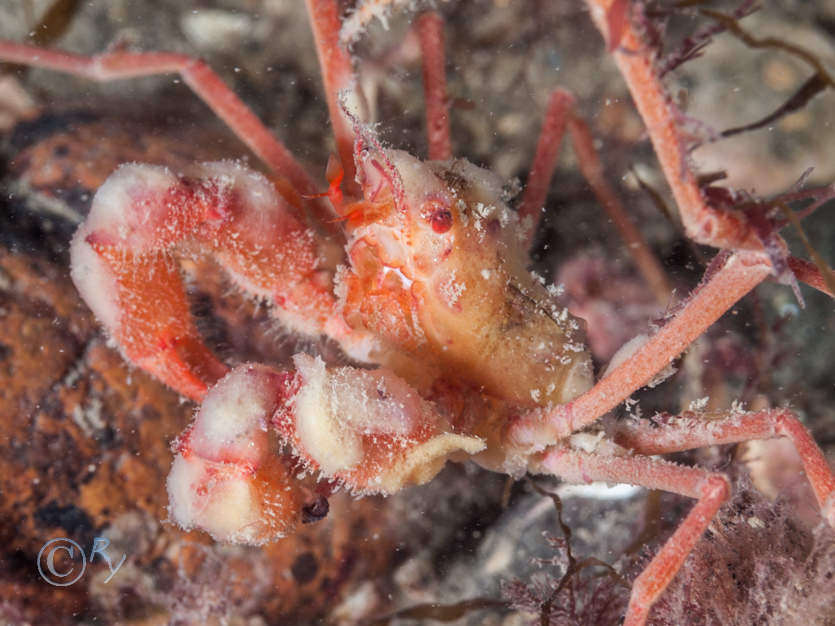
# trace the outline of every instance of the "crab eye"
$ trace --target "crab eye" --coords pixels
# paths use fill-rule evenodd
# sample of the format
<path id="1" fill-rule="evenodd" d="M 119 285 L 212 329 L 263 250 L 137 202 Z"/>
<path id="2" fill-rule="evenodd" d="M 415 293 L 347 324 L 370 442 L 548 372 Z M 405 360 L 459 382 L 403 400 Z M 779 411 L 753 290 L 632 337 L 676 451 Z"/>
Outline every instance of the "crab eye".
<path id="1" fill-rule="evenodd" d="M 430 224 L 434 232 L 440 234 L 448 232 L 451 228 L 453 224 L 453 216 L 448 206 L 437 201 L 430 201 L 424 205 L 424 209 L 423 213 Z"/>

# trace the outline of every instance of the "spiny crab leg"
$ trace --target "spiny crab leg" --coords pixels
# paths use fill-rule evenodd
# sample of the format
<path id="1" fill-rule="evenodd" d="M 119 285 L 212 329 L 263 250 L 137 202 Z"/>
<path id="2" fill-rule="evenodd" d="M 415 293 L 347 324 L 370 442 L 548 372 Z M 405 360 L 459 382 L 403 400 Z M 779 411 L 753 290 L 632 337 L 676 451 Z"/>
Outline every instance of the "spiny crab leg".
<path id="1" fill-rule="evenodd" d="M 725 476 L 698 468 L 684 467 L 648 456 L 714 445 L 785 436 L 790 439 L 798 452 L 825 519 L 831 526 L 835 527 L 835 478 L 822 453 L 808 432 L 791 412 L 784 410 L 764 410 L 711 420 L 702 415 L 687 415 L 667 419 L 658 427 L 651 427 L 644 419 L 617 423 L 612 430 L 615 442 L 622 447 L 598 452 L 582 452 L 563 445 L 548 450 L 530 469 L 535 472 L 553 474 L 571 482 L 584 483 L 595 481 L 622 482 L 681 494 L 699 500 L 683 522 L 634 582 L 624 625 L 643 626 L 653 604 L 675 576 L 723 502 L 730 496 L 730 489 Z M 624 448 L 635 455 L 626 455 Z"/>
<path id="2" fill-rule="evenodd" d="M 314 33 L 317 53 L 322 71 L 327 103 L 336 139 L 337 149 L 344 172 L 344 181 L 346 194 L 356 197 L 360 195 L 355 180 L 355 166 L 353 153 L 355 137 L 353 122 L 342 108 L 341 99 L 348 98 L 353 100 L 348 104 L 360 109 L 358 119 L 362 121 L 365 105 L 353 75 L 351 60 L 340 40 L 341 21 L 339 13 L 339 5 L 331 0 L 306 0 Z M 429 11 L 419 18 L 416 27 L 421 46 L 430 160 L 446 160 L 452 157 L 444 64 L 443 37 L 443 22 L 439 15 Z"/>
<path id="3" fill-rule="evenodd" d="M 709 268 L 704 280 L 673 318 L 587 392 L 571 402 L 554 408 L 532 411 L 510 426 L 510 441 L 533 449 L 564 438 L 592 422 L 618 404 L 662 370 L 688 345 L 729 308 L 773 271 L 768 258 L 763 252 L 740 251 L 732 255 L 724 254 Z M 531 471 L 549 473 L 574 482 L 604 481 L 623 482 L 680 493 L 698 499 L 697 503 L 680 526 L 634 583 L 624 625 L 643 626 L 652 605 L 676 574 L 730 491 L 726 479 L 721 475 L 638 456 L 624 456 L 617 453 L 587 454 L 561 445 L 546 450 L 541 460 L 532 462 Z M 822 453 L 806 430 L 788 410 L 775 410 L 744 414 L 715 421 L 680 419 L 654 429 L 642 422 L 618 423 L 613 429 L 615 442 L 637 454 L 653 455 L 710 445 L 784 436 L 792 441 L 802 461 L 825 520 L 835 528 L 835 479 Z"/>
<path id="4" fill-rule="evenodd" d="M 266 178 L 231 161 L 196 165 L 184 176 L 178 176 L 163 167 L 127 164 L 112 174 L 95 195 L 89 215 L 75 235 L 71 245 L 72 277 L 81 295 L 120 346 L 126 358 L 192 399 L 199 400 L 226 370 L 202 342 L 189 311 L 178 262 L 198 252 L 214 256 L 242 290 L 276 304 L 275 314 L 294 330 L 313 337 L 324 333 L 345 340 L 350 333 L 336 313 L 329 272 L 321 268 L 322 258 L 314 232 L 303 223 Z"/>
<path id="5" fill-rule="evenodd" d="M 726 478 L 720 474 L 699 468 L 685 467 L 661 460 L 637 456 L 587 453 L 560 446 L 549 451 L 530 470 L 534 472 L 557 475 L 571 482 L 582 483 L 597 481 L 631 484 L 676 493 L 697 499 L 696 504 L 685 519 L 634 582 L 623 626 L 643 626 L 652 606 L 681 567 L 723 502 L 729 497 L 730 487 Z"/>
<path id="6" fill-rule="evenodd" d="M 725 249 L 767 250 L 779 278 L 792 280 L 792 276 L 783 276 L 783 271 L 794 272 L 797 267 L 799 272 L 795 277 L 830 295 L 817 268 L 786 255 L 783 239 L 774 232 L 768 245 L 745 214 L 732 207 L 713 208 L 705 196 L 689 163 L 685 146 L 678 128 L 676 109 L 658 74 L 653 56 L 636 31 L 627 10 L 631 4 L 626 0 L 586 0 L 593 19 L 612 49 L 614 58 L 646 127 L 652 144 L 676 202 L 688 237 L 699 243 Z M 632 5 L 640 10 L 638 3 Z"/>
<path id="7" fill-rule="evenodd" d="M 665 418 L 659 428 L 652 426 L 645 420 L 619 421 L 613 428 L 611 434 L 616 444 L 642 455 L 657 455 L 708 446 L 779 437 L 788 437 L 797 451 L 826 521 L 835 528 L 835 479 L 822 452 L 809 433 L 792 412 L 784 409 L 769 409 L 756 412 L 750 412 L 717 419 L 710 419 L 698 414 L 687 414 L 674 418 Z"/>
<path id="8" fill-rule="evenodd" d="M 712 324 L 752 289 L 772 273 L 771 263 L 763 252 L 740 251 L 732 255 L 720 254 L 706 273 L 703 281 L 682 305 L 679 311 L 642 345 L 615 367 L 590 390 L 568 403 L 554 407 L 534 410 L 522 416 L 510 426 L 510 438 L 518 444 L 525 446 L 542 446 L 546 432 L 550 440 L 559 440 L 593 422 L 625 400 L 635 391 L 648 383 L 663 370 Z"/>
<path id="9" fill-rule="evenodd" d="M 617 19 L 618 33 L 609 33 L 609 13 L 616 7 L 622 10 L 627 3 L 622 0 L 586 0 L 593 19 L 606 40 L 619 36 L 618 41 L 610 41 L 614 58 L 643 120 L 665 176 L 670 185 L 688 236 L 696 242 L 721 248 L 738 249 L 762 249 L 762 243 L 741 213 L 730 211 L 720 211 L 710 206 L 703 195 L 695 175 L 686 161 L 686 153 L 677 124 L 674 106 L 658 76 L 653 59 L 628 17 L 621 14 Z"/>
<path id="10" fill-rule="evenodd" d="M 346 193 L 357 198 L 360 194 L 355 178 L 356 174 L 353 153 L 355 136 L 352 121 L 347 116 L 339 102 L 342 97 L 353 97 L 352 106 L 363 108 L 362 96 L 356 87 L 350 57 L 338 40 L 341 24 L 338 4 L 332 0 L 307 0 L 307 7 L 314 34 L 316 48 L 323 79 L 328 109 L 340 160 L 344 173 L 344 184 Z M 361 118 L 365 111 L 357 111 Z"/>

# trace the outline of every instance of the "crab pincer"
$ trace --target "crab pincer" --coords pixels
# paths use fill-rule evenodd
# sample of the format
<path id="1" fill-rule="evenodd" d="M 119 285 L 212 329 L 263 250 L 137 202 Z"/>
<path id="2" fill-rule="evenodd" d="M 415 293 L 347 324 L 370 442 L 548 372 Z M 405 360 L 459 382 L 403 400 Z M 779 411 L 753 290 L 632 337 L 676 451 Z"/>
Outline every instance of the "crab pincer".
<path id="1" fill-rule="evenodd" d="M 481 438 L 454 433 L 448 421 L 402 379 L 385 369 L 367 370 L 351 367 L 327 368 L 322 360 L 301 354 L 294 356 L 295 371 L 280 372 L 263 365 L 250 364 L 237 367 L 209 391 L 191 426 L 176 445 L 178 454 L 168 479 L 171 518 L 184 528 L 200 527 L 219 541 L 260 544 L 285 536 L 299 523 L 305 521 L 306 512 L 316 501 L 319 491 L 296 479 L 299 474 L 315 473 L 330 486 L 341 486 L 356 494 L 391 494 L 409 485 L 428 483 L 454 453 L 475 454 L 486 446 Z"/>

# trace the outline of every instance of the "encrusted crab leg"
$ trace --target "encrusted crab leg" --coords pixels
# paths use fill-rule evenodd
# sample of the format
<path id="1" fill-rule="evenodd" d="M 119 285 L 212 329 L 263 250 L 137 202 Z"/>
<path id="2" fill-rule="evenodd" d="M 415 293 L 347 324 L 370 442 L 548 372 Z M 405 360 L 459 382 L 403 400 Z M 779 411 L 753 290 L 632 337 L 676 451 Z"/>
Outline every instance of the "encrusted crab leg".
<path id="1" fill-rule="evenodd" d="M 720 474 L 699 468 L 683 467 L 667 461 L 637 456 L 624 456 L 613 454 L 591 454 L 564 447 L 557 447 L 547 452 L 543 458 L 532 466 L 532 472 L 557 475 L 570 482 L 583 483 L 598 481 L 631 484 L 676 493 L 697 499 L 696 504 L 678 528 L 634 582 L 625 619 L 624 626 L 643 626 L 653 604 L 672 580 L 722 504 L 730 496 L 730 487 L 726 478 Z"/>
<path id="2" fill-rule="evenodd" d="M 353 152 L 355 136 L 353 126 L 354 121 L 362 121 L 364 105 L 363 97 L 355 84 L 350 57 L 340 41 L 341 22 L 338 3 L 331 0 L 306 0 L 314 35 L 317 52 L 322 72 L 328 107 L 336 139 L 337 149 L 344 172 L 344 185 L 349 196 L 359 197 L 359 190 L 355 181 L 355 168 Z M 430 159 L 445 160 L 452 157 L 444 66 L 443 35 L 443 22 L 439 15 L 429 11 L 419 18 L 416 27 L 422 50 L 424 87 L 426 97 L 427 119 Z M 351 120 L 345 112 L 346 105 L 351 114 L 358 114 L 358 120 Z"/>
<path id="3" fill-rule="evenodd" d="M 571 482 L 580 483 L 598 481 L 627 483 L 681 494 L 699 500 L 676 531 L 635 581 L 624 625 L 639 626 L 644 625 L 652 605 L 672 580 L 721 505 L 730 496 L 730 487 L 724 476 L 698 468 L 683 467 L 669 462 L 638 456 L 625 456 L 616 450 L 605 453 L 586 453 L 563 446 L 559 446 L 547 451 L 542 458 L 532 464 L 532 471 L 557 475 Z M 616 443 L 636 454 L 655 455 L 713 445 L 784 436 L 792 441 L 800 457 L 825 519 L 831 526 L 835 527 L 835 478 L 822 453 L 808 432 L 790 411 L 779 409 L 745 413 L 715 420 L 691 419 L 689 415 L 669 419 L 660 427 L 653 427 L 642 421 L 619 423 L 612 429 Z"/>
<path id="4" fill-rule="evenodd" d="M 196 527 L 206 531 L 219 541 L 259 544 L 283 537 L 304 519 L 305 508 L 314 508 L 318 499 L 296 479 L 297 462 L 280 455 L 276 445 L 270 441 L 269 418 L 291 391 L 293 374 L 277 372 L 262 365 L 245 365 L 237 368 L 213 387 L 198 410 L 193 423 L 176 444 L 177 454 L 167 480 L 170 518 L 187 530 Z"/>
<path id="5" fill-rule="evenodd" d="M 452 154 L 445 74 L 443 19 L 435 12 L 426 12 L 418 18 L 416 25 L 421 48 L 424 90 L 425 90 L 427 130 L 430 160 L 449 160 Z"/>
<path id="6" fill-rule="evenodd" d="M 266 178 L 231 161 L 194 166 L 187 176 L 178 176 L 161 166 L 125 165 L 115 172 L 96 193 L 89 216 L 76 233 L 71 244 L 72 277 L 82 296 L 122 349 L 128 359 L 187 396 L 198 400 L 226 370 L 205 346 L 190 316 L 178 262 L 198 252 L 214 256 L 242 290 L 276 304 L 275 314 L 293 330 L 309 336 L 325 334 L 346 340 L 350 333 L 336 313 L 330 274 L 320 268 L 322 261 L 315 234 L 298 217 Z"/>
<path id="7" fill-rule="evenodd" d="M 676 108 L 666 90 L 658 73 L 653 55 L 637 33 L 629 15 L 630 0 L 586 0 L 592 17 L 612 50 L 614 58 L 646 127 L 663 172 L 670 186 L 688 237 L 699 243 L 725 249 L 766 250 L 780 278 L 791 280 L 794 267 L 800 266 L 800 273 L 796 277 L 819 289 L 823 282 L 817 270 L 787 256 L 782 239 L 775 233 L 769 242 L 744 213 L 730 206 L 714 207 L 703 192 L 689 162 L 686 148 L 678 128 Z M 640 10 L 639 2 L 632 7 Z M 829 293 L 829 288 L 820 290 Z"/>
<path id="8" fill-rule="evenodd" d="M 628 3 L 623 0 L 586 0 L 593 19 L 613 50 L 614 58 L 643 120 L 665 176 L 673 192 L 687 235 L 696 242 L 721 248 L 738 249 L 761 249 L 763 245 L 743 214 L 733 211 L 720 211 L 710 206 L 702 193 L 695 175 L 687 162 L 686 150 L 677 126 L 675 108 L 658 75 L 652 55 L 638 35 L 625 12 Z"/>
<path id="9" fill-rule="evenodd" d="M 309 520 L 318 500 L 293 477 L 300 472 L 313 472 L 358 494 L 391 494 L 409 485 L 424 483 L 435 476 L 452 453 L 474 454 L 484 449 L 482 439 L 452 433 L 450 424 L 425 400 L 403 380 L 383 368 L 371 371 L 351 367 L 329 368 L 320 360 L 300 353 L 294 357 L 295 370 L 281 373 L 261 365 L 243 365 L 234 370 L 209 391 L 192 425 L 178 446 L 179 453 L 168 480 L 172 518 L 185 528 L 200 527 L 222 541 L 262 543 L 285 535 L 300 521 Z M 283 445 L 297 458 L 295 472 L 275 455 Z"/>
<path id="10" fill-rule="evenodd" d="M 511 441 L 524 446 L 541 447 L 544 441 L 555 441 L 563 438 L 591 423 L 622 402 L 638 389 L 648 383 L 663 370 L 688 346 L 731 307 L 772 272 L 771 265 L 765 253 L 741 251 L 732 255 L 720 254 L 706 273 L 703 281 L 683 304 L 678 312 L 655 333 L 587 392 L 568 403 L 554 407 L 534 410 L 520 417 L 510 428 Z"/>
<path id="11" fill-rule="evenodd" d="M 616 443 L 640 455 L 657 455 L 708 446 L 779 437 L 789 437 L 797 451 L 826 521 L 835 528 L 835 478 L 823 454 L 809 433 L 792 412 L 784 409 L 755 411 L 718 419 L 710 419 L 697 414 L 665 419 L 662 427 L 653 427 L 645 420 L 633 420 L 617 423 L 612 432 Z"/>
<path id="12" fill-rule="evenodd" d="M 610 11 L 614 5 L 625 4 L 620 0 L 586 0 L 595 23 L 606 38 L 619 37 L 618 41 L 610 41 L 615 61 L 627 85 L 644 122 L 665 176 L 670 185 L 688 236 L 697 242 L 723 248 L 759 249 L 763 246 L 742 215 L 719 211 L 708 205 L 700 189 L 695 175 L 686 161 L 686 154 L 677 125 L 674 107 L 658 76 L 652 56 L 635 31 L 629 19 L 624 16 L 617 19 L 618 34 L 609 33 Z"/>
<path id="13" fill-rule="evenodd" d="M 671 289 L 664 272 L 642 235 L 628 215 L 617 195 L 607 182 L 587 123 L 573 111 L 574 97 L 566 90 L 558 88 L 552 91 L 525 191 L 519 207 L 519 213 L 526 243 L 529 247 L 537 228 L 564 132 L 568 129 L 581 172 L 621 235 L 639 270 L 661 304 L 665 305 L 670 301 Z"/>

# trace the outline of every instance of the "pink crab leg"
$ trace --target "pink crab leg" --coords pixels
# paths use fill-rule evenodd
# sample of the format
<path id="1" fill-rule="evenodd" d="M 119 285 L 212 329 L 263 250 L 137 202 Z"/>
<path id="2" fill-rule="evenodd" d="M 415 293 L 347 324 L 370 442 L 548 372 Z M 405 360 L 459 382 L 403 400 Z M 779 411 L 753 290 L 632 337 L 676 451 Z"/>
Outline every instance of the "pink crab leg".
<path id="1" fill-rule="evenodd" d="M 344 184 L 347 193 L 355 197 L 360 195 L 358 186 L 355 180 L 356 175 L 353 155 L 354 133 L 351 120 L 344 113 L 339 99 L 345 94 L 359 95 L 354 86 L 352 67 L 349 55 L 340 44 L 339 36 L 341 25 L 338 3 L 333 0 L 307 0 L 307 7 L 313 31 L 318 58 L 322 73 L 329 114 L 335 137 L 337 149 L 344 173 Z"/>
<path id="2" fill-rule="evenodd" d="M 828 523 L 835 527 L 835 478 L 823 454 L 811 436 L 793 413 L 784 409 L 751 412 L 715 420 L 696 415 L 686 415 L 665 421 L 660 427 L 652 427 L 645 421 L 632 420 L 617 424 L 613 432 L 616 443 L 641 455 L 655 455 L 707 446 L 778 437 L 788 437 L 797 450 L 824 516 Z"/>
<path id="3" fill-rule="evenodd" d="M 577 115 L 571 115 L 568 124 L 569 132 L 581 171 L 623 238 L 639 270 L 650 287 L 659 303 L 668 304 L 671 293 L 671 288 L 664 272 L 642 235 L 628 215 L 621 202 L 604 177 L 602 165 L 593 144 L 592 135 L 587 123 Z"/>
<path id="4" fill-rule="evenodd" d="M 575 101 L 573 95 L 565 89 L 557 88 L 552 92 L 539 138 L 524 194 L 518 210 L 520 221 L 524 230 L 524 248 L 529 248 L 538 226 L 542 210 L 544 206 L 552 174 L 556 166 L 557 158 L 564 133 L 569 112 Z"/>
<path id="5" fill-rule="evenodd" d="M 83 298 L 112 335 L 128 359 L 187 396 L 199 400 L 226 370 L 205 346 L 191 318 L 180 272 L 180 262 L 201 253 L 213 256 L 242 290 L 276 305 L 274 314 L 294 331 L 311 336 L 325 334 L 344 339 L 350 334 L 336 314 L 329 273 L 320 269 L 322 261 L 316 237 L 277 192 L 268 179 L 231 161 L 193 166 L 188 176 L 178 176 L 163 167 L 133 164 L 120 167 L 97 191 L 88 217 L 75 234 L 71 246 L 72 277 Z"/>
<path id="6" fill-rule="evenodd" d="M 541 446 L 546 436 L 552 436 L 552 441 L 563 438 L 591 423 L 623 401 L 636 390 L 648 383 L 724 313 L 771 273 L 771 265 L 765 254 L 751 251 L 741 251 L 726 257 L 721 267 L 713 271 L 713 266 L 709 268 L 704 279 L 674 317 L 587 392 L 568 403 L 551 408 L 536 409 L 520 417 L 510 426 L 510 435 L 516 443 L 526 446 Z"/>
<path id="7" fill-rule="evenodd" d="M 644 457 L 589 454 L 562 447 L 558 447 L 548 452 L 534 471 L 557 475 L 571 482 L 585 483 L 595 481 L 631 484 L 676 493 L 697 499 L 696 504 L 678 528 L 634 582 L 623 626 L 643 626 L 653 604 L 676 575 L 721 505 L 730 496 L 730 487 L 725 476 L 699 468 L 685 467 L 668 462 Z"/>
<path id="8" fill-rule="evenodd" d="M 669 301 L 671 290 L 665 274 L 640 232 L 635 226 L 617 196 L 607 182 L 588 126 L 585 121 L 571 111 L 575 101 L 573 96 L 566 89 L 558 88 L 552 92 L 538 142 L 526 188 L 518 210 L 524 233 L 524 240 L 529 247 L 537 227 L 566 127 L 570 134 L 581 172 L 620 233 L 637 265 L 659 303 L 665 304 Z"/>
<path id="9" fill-rule="evenodd" d="M 86 241 L 77 243 L 75 248 L 87 244 L 110 270 L 113 285 L 107 296 L 120 311 L 129 311 L 131 315 L 120 315 L 117 323 L 105 324 L 127 359 L 162 382 L 195 401 L 200 401 L 208 388 L 226 373 L 227 369 L 206 346 L 190 314 L 189 305 L 177 265 L 169 255 L 161 251 L 140 256 L 109 246 L 96 244 L 94 237 Z M 78 286 L 83 295 L 87 295 L 91 289 Z"/>
<path id="10" fill-rule="evenodd" d="M 311 195 L 319 191 L 317 185 L 281 142 L 276 138 L 238 97 L 204 61 L 175 53 L 153 52 L 146 53 L 112 52 L 89 57 L 0 40 L 0 60 L 63 72 L 100 82 L 137 77 L 172 73 L 179 74 L 183 80 L 233 131 L 257 156 L 277 174 L 285 178 L 301 193 Z"/>
<path id="11" fill-rule="evenodd" d="M 593 19 L 614 50 L 614 58 L 643 120 L 665 176 L 670 185 L 688 236 L 697 242 L 721 248 L 762 249 L 762 244 L 741 214 L 719 211 L 709 206 L 704 198 L 695 175 L 686 161 L 686 151 L 677 127 L 675 109 L 660 80 L 650 53 L 635 31 L 629 19 L 623 14 L 627 3 L 622 0 L 586 0 Z"/>
<path id="12" fill-rule="evenodd" d="M 429 12 L 418 17 L 416 26 L 421 47 L 424 89 L 425 93 L 427 128 L 430 160 L 449 160 L 452 155 L 445 71 L 443 20 L 437 13 Z"/>

